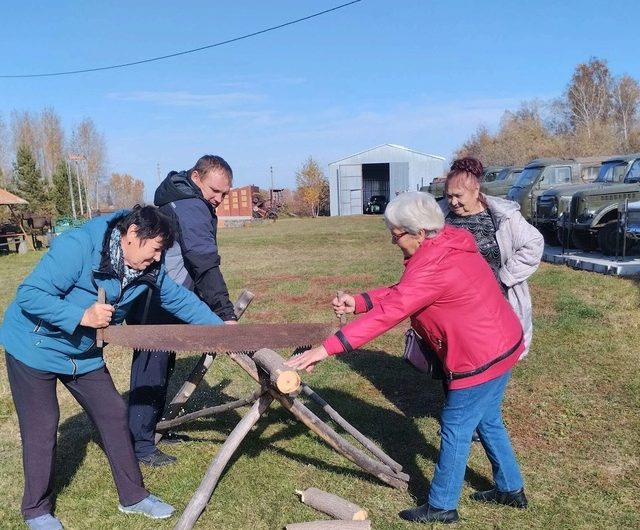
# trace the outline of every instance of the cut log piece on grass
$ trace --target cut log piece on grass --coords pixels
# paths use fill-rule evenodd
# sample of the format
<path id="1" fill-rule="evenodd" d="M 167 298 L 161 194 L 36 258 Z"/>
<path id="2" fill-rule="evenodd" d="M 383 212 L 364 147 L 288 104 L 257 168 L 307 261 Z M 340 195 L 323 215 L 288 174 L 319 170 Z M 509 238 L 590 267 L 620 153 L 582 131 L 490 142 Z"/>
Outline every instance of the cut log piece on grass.
<path id="1" fill-rule="evenodd" d="M 299 523 L 294 523 L 286 525 L 285 530 L 371 530 L 371 523 L 369 520 L 359 521 L 329 520 L 325 520 L 323 521 L 315 521 Z"/>
<path id="2" fill-rule="evenodd" d="M 331 493 L 312 487 L 302 491 L 296 491 L 300 496 L 301 502 L 336 519 L 351 521 L 363 521 L 367 519 L 368 515 L 367 511 L 355 504 L 343 498 Z"/>
<path id="3" fill-rule="evenodd" d="M 272 402 L 273 398 L 269 394 L 265 394 L 257 400 L 249 411 L 236 426 L 219 449 L 211 462 L 203 479 L 175 527 L 175 530 L 191 530 L 196 523 L 200 515 L 205 508 L 227 464 L 242 441 Z"/>
<path id="4" fill-rule="evenodd" d="M 268 374 L 271 384 L 284 394 L 288 394 L 295 391 L 300 387 L 301 381 L 299 376 L 296 370 L 287 368 L 284 364 L 284 360 L 277 352 L 264 348 L 254 353 L 253 358 L 254 362 Z"/>

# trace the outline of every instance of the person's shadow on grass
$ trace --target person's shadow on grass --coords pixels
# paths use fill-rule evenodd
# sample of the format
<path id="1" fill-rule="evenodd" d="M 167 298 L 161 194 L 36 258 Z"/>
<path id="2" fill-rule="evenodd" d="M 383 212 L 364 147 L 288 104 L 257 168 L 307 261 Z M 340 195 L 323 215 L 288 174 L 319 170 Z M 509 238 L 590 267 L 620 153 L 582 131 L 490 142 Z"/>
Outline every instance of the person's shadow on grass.
<path id="1" fill-rule="evenodd" d="M 390 355 L 382 351 L 360 350 L 353 354 L 342 355 L 339 359 L 368 380 L 384 395 L 386 399 L 401 411 L 406 423 L 415 424 L 414 418 L 429 417 L 438 423 L 444 400 L 442 380 L 433 380 L 431 376 L 418 372 L 399 357 Z M 399 433 L 394 422 L 379 424 L 380 431 L 379 439 L 384 439 L 387 447 L 396 454 L 402 455 L 404 462 L 410 462 L 407 466 L 407 471 L 411 476 L 410 493 L 422 500 L 431 482 L 422 474 L 418 465 L 418 459 L 428 459 L 436 463 L 440 447 L 428 441 L 420 430 L 414 426 L 412 433 L 410 428 L 404 427 Z M 472 487 L 481 491 L 492 487 L 491 479 L 467 467 L 465 477 Z"/>

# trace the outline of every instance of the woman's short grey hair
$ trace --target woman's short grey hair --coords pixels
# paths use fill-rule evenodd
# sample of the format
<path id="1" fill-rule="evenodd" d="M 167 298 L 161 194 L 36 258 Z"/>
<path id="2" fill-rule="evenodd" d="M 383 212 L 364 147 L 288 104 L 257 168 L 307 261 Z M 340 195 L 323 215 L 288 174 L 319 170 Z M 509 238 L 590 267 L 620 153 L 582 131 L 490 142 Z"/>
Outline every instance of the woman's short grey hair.
<path id="1" fill-rule="evenodd" d="M 427 238 L 434 237 L 442 230 L 445 223 L 443 214 L 440 207 L 432 195 L 428 193 L 416 191 L 402 193 L 395 197 L 387 206 L 384 213 L 386 226 L 390 229 L 399 229 L 415 235 L 421 230 L 425 230 Z"/>

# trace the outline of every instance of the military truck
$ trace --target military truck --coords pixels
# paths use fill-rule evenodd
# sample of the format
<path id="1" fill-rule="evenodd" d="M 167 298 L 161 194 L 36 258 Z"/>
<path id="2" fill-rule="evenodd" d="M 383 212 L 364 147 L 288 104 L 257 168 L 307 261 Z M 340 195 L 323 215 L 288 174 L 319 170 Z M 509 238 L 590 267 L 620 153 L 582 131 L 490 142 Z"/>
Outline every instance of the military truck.
<path id="1" fill-rule="evenodd" d="M 565 226 L 570 226 L 572 242 L 580 249 L 593 249 L 598 248 L 606 255 L 614 255 L 616 251 L 616 243 L 618 231 L 618 216 L 619 204 L 627 200 L 631 202 L 640 200 L 640 152 L 635 154 L 618 157 L 620 168 L 628 167 L 622 182 L 617 184 L 586 189 L 573 194 Z"/>
<path id="2" fill-rule="evenodd" d="M 482 181 L 481 190 L 485 195 L 489 195 L 504 198 L 515 181 L 522 172 L 524 168 L 521 166 L 510 166 L 502 169 L 493 181 L 487 182 Z"/>
<path id="3" fill-rule="evenodd" d="M 640 201 L 636 201 L 628 203 L 627 208 L 627 215 L 626 232 L 627 238 L 633 240 L 635 244 L 640 243 Z"/>
<path id="4" fill-rule="evenodd" d="M 574 183 L 583 183 L 593 181 L 596 177 L 598 171 L 594 169 L 602 163 L 592 159 L 563 159 L 545 158 L 533 160 L 528 163 L 507 194 L 506 198 L 519 203 L 522 215 L 529 221 L 533 223 L 536 212 L 537 197 L 547 190 L 562 185 Z"/>
<path id="5" fill-rule="evenodd" d="M 444 190 L 446 179 L 446 177 L 438 177 L 431 182 L 428 186 L 420 188 L 420 191 L 427 191 L 437 199 L 444 197 Z M 484 171 L 481 182 L 484 183 L 494 182 L 500 173 L 504 168 L 504 166 L 489 166 L 484 169 Z"/>
<path id="6" fill-rule="evenodd" d="M 558 186 L 543 192 L 537 199 L 536 212 L 533 223 L 543 234 L 547 242 L 553 244 L 562 243 L 569 244 L 566 238 L 568 231 L 564 222 L 563 216 L 568 214 L 571 201 L 573 194 L 581 191 L 596 188 L 602 188 L 622 181 L 629 167 L 626 157 L 614 156 L 602 162 L 595 180 L 590 183 L 568 184 Z"/>

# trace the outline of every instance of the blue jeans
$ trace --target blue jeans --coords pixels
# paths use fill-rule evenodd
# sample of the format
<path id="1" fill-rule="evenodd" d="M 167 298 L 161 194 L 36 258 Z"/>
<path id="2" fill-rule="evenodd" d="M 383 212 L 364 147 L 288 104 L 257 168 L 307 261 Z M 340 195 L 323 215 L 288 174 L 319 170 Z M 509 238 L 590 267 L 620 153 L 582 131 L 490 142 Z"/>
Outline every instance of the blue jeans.
<path id="1" fill-rule="evenodd" d="M 463 484 L 473 433 L 476 429 L 483 447 L 492 465 L 493 477 L 497 490 L 504 492 L 517 490 L 523 487 L 523 480 L 501 414 L 501 406 L 505 390 L 511 371 L 499 377 L 474 387 L 457 390 L 450 390 L 445 402 L 441 419 L 441 446 L 428 498 L 428 502 L 432 507 L 451 511 L 457 507 Z"/>

